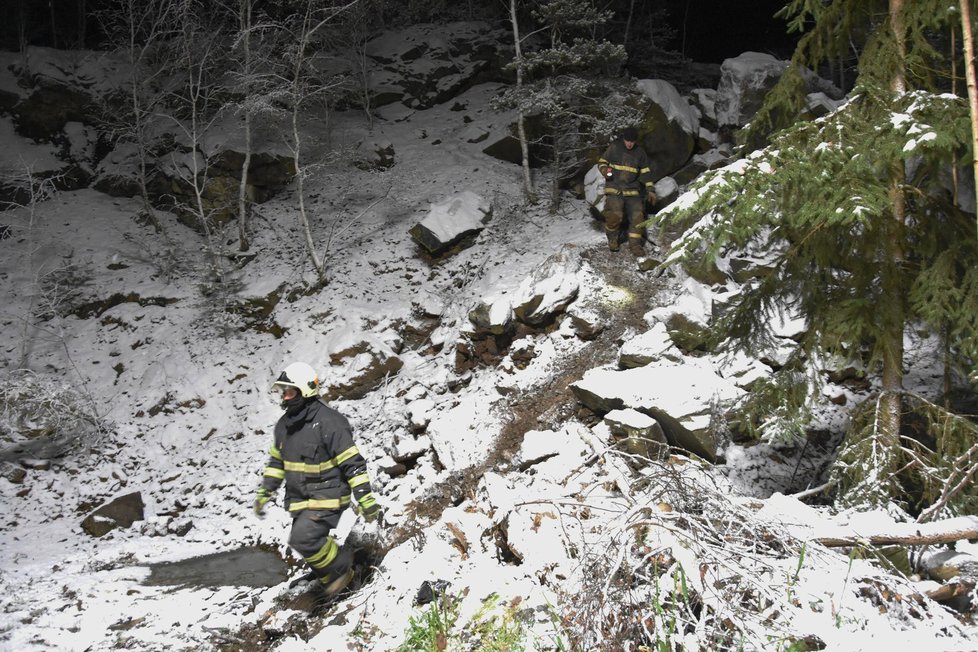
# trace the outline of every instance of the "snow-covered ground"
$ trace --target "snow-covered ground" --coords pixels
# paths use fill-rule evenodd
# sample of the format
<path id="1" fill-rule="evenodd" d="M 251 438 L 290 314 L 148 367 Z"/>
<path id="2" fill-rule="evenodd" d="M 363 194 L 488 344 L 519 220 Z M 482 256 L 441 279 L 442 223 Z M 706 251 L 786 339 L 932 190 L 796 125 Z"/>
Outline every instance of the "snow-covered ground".
<path id="1" fill-rule="evenodd" d="M 502 130 L 508 120 L 486 108 L 497 87 L 486 83 L 429 110 L 382 109 L 372 131 L 360 112 L 336 114 L 311 151 L 351 151 L 350 156 L 316 165 L 304 185 L 330 282 L 316 293 L 289 293 L 312 281 L 291 191 L 256 208 L 253 261 L 227 272 L 228 299 L 236 304 L 277 300 L 264 330 L 225 313 L 199 236 L 163 213 L 164 235 L 135 220 L 140 203 L 88 190 L 61 192 L 34 207 L 0 214 L 12 235 L 0 241 L 0 342 L 7 385 L 16 379 L 67 389 L 111 427 L 103 434 L 80 429 L 73 449 L 50 464 L 30 463 L 23 479 L 0 479 L 0 650 L 211 649 L 250 626 L 268 634 L 264 645 L 282 650 L 395 649 L 403 639 L 421 582 L 443 580 L 462 601 L 459 623 L 471 622 L 493 593 L 525 619 L 527 649 L 558 649 L 598 596 L 628 592 L 612 580 L 595 594 L 594 569 L 612 564 L 642 527 L 649 556 L 680 570 L 711 610 L 749 621 L 744 649 L 785 649 L 810 634 L 831 650 L 875 650 L 888 646 L 968 650 L 978 647 L 978 633 L 936 602 L 915 598 L 919 588 L 861 559 L 803 542 L 818 528 L 868 519 L 817 510 L 773 492 L 798 464 L 778 459 L 769 447 L 727 448 L 724 473 L 678 456 L 638 472 L 608 447 L 613 438 L 605 423 L 587 426 L 555 398 L 589 369 L 615 360 L 617 343 L 650 328 L 645 311 L 688 298 L 692 285 L 639 270 L 625 252 L 611 257 L 585 203 L 568 197 L 558 214 L 522 203 L 519 168 L 486 156 L 469 135 Z M 254 545 L 266 546 L 295 561 L 286 544 L 289 516 L 276 506 L 261 520 L 250 511 L 279 409 L 269 385 L 286 363 L 305 360 L 321 372 L 325 384 L 341 383 L 363 360 L 342 353 L 360 344 L 402 360 L 403 368 L 361 399 L 333 402 L 352 422 L 390 526 L 380 531 L 356 523 L 358 535 L 395 544 L 362 589 L 302 630 L 306 615 L 281 609 L 282 587 L 178 587 L 145 585 L 150 565 Z M 576 337 L 570 319 L 529 334 L 493 365 L 458 371 L 455 345 L 473 330 L 467 315 L 481 303 L 512 305 L 545 263 L 555 277 L 536 281 L 556 294 L 576 287 L 575 305 L 603 316 L 617 336 L 595 342 Z M 468 190 L 492 205 L 492 216 L 472 246 L 442 261 L 427 259 L 407 233 L 435 205 Z M 80 528 L 81 520 L 106 500 L 139 491 L 145 504 L 145 519 L 95 539 Z M 695 530 L 712 513 L 729 529 L 736 518 L 785 542 L 751 549 L 716 544 Z M 385 170 L 361 171 L 351 159 L 390 145 L 396 164 Z M 415 446 L 421 454 L 404 474 L 387 472 L 393 454 Z M 4 152 L 34 151 L 0 118 Z M 669 641 L 686 649 L 711 649 L 711 640 L 680 632 Z M 410 328 L 437 322 L 437 329 L 418 343 L 410 339 Z M 48 319 L 27 321 L 39 301 L 49 302 Z M 426 516 L 412 501 L 438 503 L 438 513 Z M 733 596 L 759 602 L 753 611 L 729 601 Z M 560 251 L 575 263 L 561 266 L 547 260 Z"/>

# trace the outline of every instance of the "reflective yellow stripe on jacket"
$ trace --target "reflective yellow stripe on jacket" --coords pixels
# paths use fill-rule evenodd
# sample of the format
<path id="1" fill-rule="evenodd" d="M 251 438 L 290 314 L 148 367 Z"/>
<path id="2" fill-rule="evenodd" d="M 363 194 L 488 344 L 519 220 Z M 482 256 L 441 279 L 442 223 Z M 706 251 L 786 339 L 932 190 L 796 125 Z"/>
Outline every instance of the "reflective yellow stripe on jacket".
<path id="1" fill-rule="evenodd" d="M 270 459 L 269 461 L 269 465 L 264 468 L 263 474 L 264 476 L 281 480 L 285 478 L 285 472 L 281 465 L 283 459 L 280 451 L 274 444 L 269 450 Z"/>
<path id="2" fill-rule="evenodd" d="M 335 457 L 327 461 L 316 464 L 311 464 L 300 462 L 296 462 L 284 461 L 284 467 L 285 471 L 311 474 L 319 474 L 325 471 L 336 467 L 359 453 L 357 446 L 352 446 Z"/>
<path id="3" fill-rule="evenodd" d="M 617 195 L 619 194 L 627 197 L 634 196 L 639 196 L 639 190 L 621 190 L 609 186 L 605 186 L 605 194 L 610 195 Z"/>
<path id="4" fill-rule="evenodd" d="M 351 497 L 348 495 L 335 499 L 311 499 L 303 501 L 290 503 L 288 508 L 290 512 L 306 509 L 338 509 L 343 506 L 348 505 L 351 501 Z"/>
<path id="5" fill-rule="evenodd" d="M 635 167 L 611 163 L 609 163 L 608 166 L 617 171 L 629 172 L 637 174 L 639 173 L 639 169 Z M 643 170 L 648 171 L 648 168 L 643 168 Z"/>

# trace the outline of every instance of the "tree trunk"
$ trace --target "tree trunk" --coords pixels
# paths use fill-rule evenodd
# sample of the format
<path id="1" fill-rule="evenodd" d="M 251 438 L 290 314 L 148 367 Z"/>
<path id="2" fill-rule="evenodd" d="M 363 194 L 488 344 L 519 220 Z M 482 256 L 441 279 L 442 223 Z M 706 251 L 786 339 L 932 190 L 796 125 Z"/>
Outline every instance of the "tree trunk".
<path id="1" fill-rule="evenodd" d="M 902 158 L 891 164 L 889 196 L 891 207 L 891 217 L 883 226 L 880 257 L 881 273 L 881 287 L 880 310 L 881 329 L 880 342 L 882 354 L 882 392 L 879 403 L 877 426 L 885 457 L 883 468 L 879 469 L 882 478 L 889 479 L 896 474 L 901 422 L 901 405 L 903 390 L 903 335 L 905 315 L 904 296 L 901 278 L 904 256 L 902 243 L 906 212 L 906 201 L 904 189 L 905 173 Z M 903 0 L 890 0 L 890 22 L 897 42 L 899 62 L 891 81 L 891 90 L 895 96 L 903 93 L 906 87 L 904 66 L 906 53 L 903 17 Z"/>
<path id="2" fill-rule="evenodd" d="M 978 538 L 978 516 L 965 516 L 926 524 L 914 523 L 898 523 L 888 526 L 885 531 L 868 532 L 858 531 L 851 527 L 841 528 L 836 532 L 818 533 L 813 539 L 822 545 L 829 547 L 841 547 L 867 544 L 876 546 L 899 545 L 915 546 L 922 545 L 933 545 L 961 540 Z"/>
<path id="3" fill-rule="evenodd" d="M 532 180 L 529 163 L 528 142 L 525 127 L 525 120 L 523 112 L 519 111 L 517 124 L 518 134 L 521 150 L 524 193 L 528 201 L 536 204 L 536 197 L 532 185 Z M 510 0 L 510 17 L 514 36 L 517 89 L 522 89 L 523 83 L 523 62 L 519 27 L 517 17 L 516 6 L 517 0 Z"/>
<path id="4" fill-rule="evenodd" d="M 630 0 L 627 18 L 624 32 L 622 46 L 626 48 L 628 43 L 630 30 L 633 19 L 634 12 L 635 0 Z"/>
<path id="5" fill-rule="evenodd" d="M 49 0 L 50 18 L 51 42 L 53 48 L 58 49 L 58 34 L 56 18 L 55 0 Z"/>
<path id="6" fill-rule="evenodd" d="M 87 13 L 85 0 L 78 0 L 78 10 L 77 17 L 78 21 L 77 46 L 78 49 L 85 49 L 87 33 Z"/>
<path id="7" fill-rule="evenodd" d="M 299 207 L 299 218 L 303 231 L 307 252 L 316 274 L 320 287 L 326 284 L 325 266 L 317 254 L 310 224 L 304 202 L 303 173 L 300 156 L 302 138 L 298 123 L 298 117 L 305 94 L 303 79 L 303 71 L 305 51 L 310 38 L 315 29 L 311 26 L 313 9 L 311 1 L 307 6 L 300 39 L 296 52 L 296 59 L 294 63 L 292 86 L 292 110 L 291 121 L 293 145 L 293 158 L 296 175 L 296 189 Z"/>
<path id="8" fill-rule="evenodd" d="M 247 188 L 252 148 L 251 111 L 249 103 L 251 99 L 251 77 L 252 73 L 250 41 L 250 35 L 252 24 L 252 0 L 239 0 L 239 26 L 242 31 L 243 67 L 246 83 L 245 93 L 246 103 L 244 114 L 244 158 L 241 170 L 238 198 L 238 217 L 239 251 L 247 251 L 250 247 L 247 228 L 249 209 Z"/>
<path id="9" fill-rule="evenodd" d="M 973 152 L 978 153 L 978 85 L 976 85 L 975 58 L 971 15 L 970 8 L 970 0 L 960 0 L 960 6 L 961 12 L 964 56 L 971 123 Z M 978 154 L 974 154 L 973 159 L 973 171 L 976 182 L 976 202 L 978 202 Z M 976 238 L 978 238 L 978 220 L 976 220 Z"/>

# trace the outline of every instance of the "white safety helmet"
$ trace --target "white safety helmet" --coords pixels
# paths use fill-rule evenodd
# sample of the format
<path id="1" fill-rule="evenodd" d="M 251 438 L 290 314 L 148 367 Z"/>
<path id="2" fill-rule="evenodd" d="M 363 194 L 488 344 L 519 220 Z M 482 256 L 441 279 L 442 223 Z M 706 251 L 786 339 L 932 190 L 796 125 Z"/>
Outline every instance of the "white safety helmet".
<path id="1" fill-rule="evenodd" d="M 303 398 L 307 398 L 319 396 L 319 380 L 315 371 L 310 365 L 301 362 L 297 362 L 288 365 L 280 374 L 277 379 L 273 384 L 273 389 L 280 389 L 286 386 L 291 386 L 297 388 Z"/>

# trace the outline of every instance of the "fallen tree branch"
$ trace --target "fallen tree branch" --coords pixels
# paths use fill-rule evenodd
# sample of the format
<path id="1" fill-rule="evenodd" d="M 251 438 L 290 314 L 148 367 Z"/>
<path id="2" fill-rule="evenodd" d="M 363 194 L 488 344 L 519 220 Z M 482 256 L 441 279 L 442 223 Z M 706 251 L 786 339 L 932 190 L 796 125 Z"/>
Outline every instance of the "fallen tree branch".
<path id="1" fill-rule="evenodd" d="M 833 532 L 813 537 L 815 541 L 827 547 L 840 547 L 867 544 L 876 546 L 893 545 L 928 545 L 951 542 L 964 539 L 978 539 L 978 516 L 964 516 L 941 521 L 926 523 L 897 523 L 887 526 L 886 530 L 874 532 L 859 531 L 851 526 L 835 528 Z"/>
<path id="2" fill-rule="evenodd" d="M 790 495 L 789 497 L 801 500 L 823 492 L 835 486 L 835 481 L 830 481 L 821 485 Z"/>

